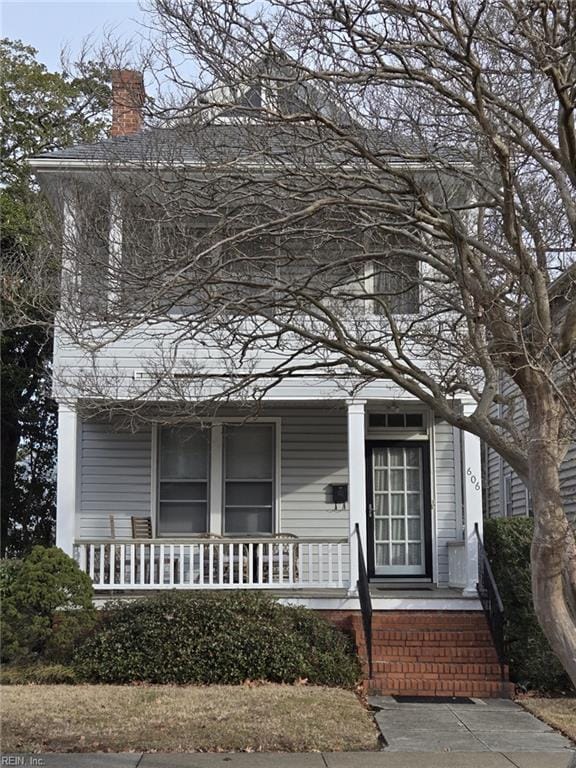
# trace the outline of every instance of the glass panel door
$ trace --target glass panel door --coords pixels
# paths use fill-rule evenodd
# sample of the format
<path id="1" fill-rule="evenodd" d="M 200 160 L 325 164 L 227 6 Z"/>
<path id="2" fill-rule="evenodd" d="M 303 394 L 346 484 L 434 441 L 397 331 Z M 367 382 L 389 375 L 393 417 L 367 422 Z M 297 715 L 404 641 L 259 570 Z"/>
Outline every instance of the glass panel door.
<path id="1" fill-rule="evenodd" d="M 374 541 L 373 563 L 375 575 L 424 575 L 425 570 L 424 499 L 423 457 L 422 445 L 372 447 L 372 506 Z"/>

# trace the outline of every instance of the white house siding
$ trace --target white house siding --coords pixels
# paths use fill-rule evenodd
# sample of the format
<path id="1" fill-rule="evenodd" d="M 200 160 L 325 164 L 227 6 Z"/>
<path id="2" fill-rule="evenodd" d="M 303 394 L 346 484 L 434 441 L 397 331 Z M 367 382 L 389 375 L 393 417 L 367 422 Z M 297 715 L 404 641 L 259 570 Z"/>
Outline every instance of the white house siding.
<path id="1" fill-rule="evenodd" d="M 329 494 L 330 484 L 348 482 L 347 435 L 346 410 L 336 406 L 332 407 L 299 407 L 266 408 L 264 416 L 281 417 L 281 496 L 279 530 L 304 538 L 331 537 L 347 539 L 349 534 L 349 514 L 348 507 L 335 509 Z M 86 539 L 111 537 L 110 515 L 114 516 L 117 537 L 130 536 L 130 515 L 151 515 L 152 432 L 149 426 L 136 433 L 117 432 L 109 424 L 85 423 L 81 426 L 79 488 L 78 537 Z M 459 537 L 461 513 L 457 508 L 453 428 L 439 421 L 435 427 L 435 447 L 431 454 L 435 463 L 433 475 L 438 561 L 438 582 L 445 584 L 448 580 L 448 561 L 447 542 Z M 348 562 L 346 558 L 344 578 L 347 578 Z M 357 459 L 364 462 L 364 455 Z"/>
<path id="2" fill-rule="evenodd" d="M 484 465 L 485 481 L 487 488 L 485 513 L 490 517 L 511 516 L 528 516 L 528 496 L 526 486 L 509 465 L 492 449 L 487 446 L 484 453 Z M 572 522 L 576 527 L 576 442 L 572 442 L 560 470 L 561 491 L 566 511 Z M 527 429 L 527 414 L 524 406 L 518 412 L 515 424 L 520 431 Z M 509 379 L 502 384 L 502 391 L 508 396 L 515 391 L 515 385 Z M 507 510 L 505 490 L 507 478 L 511 478 L 511 503 Z"/>
<path id="3" fill-rule="evenodd" d="M 111 534 L 110 515 L 114 515 L 116 537 L 131 536 L 130 516 L 150 516 L 151 500 L 151 429 L 147 428 L 135 433 L 114 431 L 108 424 L 84 423 L 81 427 L 80 445 L 79 498 L 79 516 L 77 530 L 79 538 L 109 538 Z"/>
<path id="4" fill-rule="evenodd" d="M 438 582 L 442 584 L 448 584 L 448 549 L 447 542 L 462 538 L 462 510 L 457 507 L 457 470 L 453 428 L 445 422 L 437 421 L 434 428 L 435 442 L 433 454 L 435 466 L 435 493 L 436 523 L 438 558 Z"/>
<path id="5" fill-rule="evenodd" d="M 227 377 L 240 372 L 238 361 L 242 359 L 242 371 L 250 374 L 270 372 L 293 355 L 292 365 L 308 366 L 325 362 L 323 358 L 301 352 L 302 340 L 294 340 L 291 347 L 280 350 L 262 341 L 258 349 L 240 355 L 240 349 L 221 346 L 208 336 L 195 336 L 193 341 L 178 338 L 173 324 L 159 323 L 155 326 L 135 329 L 119 339 L 103 344 L 104 332 L 93 331 L 94 352 L 73 343 L 57 324 L 55 333 L 53 386 L 55 398 L 59 401 L 105 397 L 109 399 L 137 399 L 143 396 L 160 400 L 181 399 L 183 392 L 188 400 L 198 400 L 216 395 L 227 387 Z M 371 381 L 362 386 L 360 379 L 344 372 L 321 376 L 312 369 L 307 374 L 287 376 L 265 393 L 264 400 L 312 400 L 338 399 L 352 396 L 385 399 L 410 399 L 409 395 L 390 381 L 383 380 Z M 173 382 L 156 385 L 158 379 L 166 381 L 166 371 L 174 371 L 187 376 L 177 380 L 177 393 Z M 271 379 L 264 378 L 261 383 L 268 386 Z M 247 384 L 246 398 L 250 397 Z"/>
<path id="6" fill-rule="evenodd" d="M 526 488 L 523 482 L 513 471 L 506 462 L 500 460 L 499 456 L 491 449 L 487 449 L 487 459 L 486 480 L 491 491 L 487 499 L 487 506 L 486 513 L 491 517 L 498 517 L 506 515 L 504 492 L 505 478 L 512 477 L 512 493 L 511 516 L 526 516 L 528 512 L 528 500 Z M 560 470 L 561 491 L 566 511 L 572 522 L 576 527 L 576 443 L 572 443 Z"/>

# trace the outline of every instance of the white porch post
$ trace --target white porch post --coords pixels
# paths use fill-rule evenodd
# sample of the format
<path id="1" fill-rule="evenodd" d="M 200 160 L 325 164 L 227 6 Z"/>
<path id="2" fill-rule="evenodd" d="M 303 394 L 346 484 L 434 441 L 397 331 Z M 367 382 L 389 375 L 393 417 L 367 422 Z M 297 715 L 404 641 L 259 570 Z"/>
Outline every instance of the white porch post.
<path id="1" fill-rule="evenodd" d="M 349 479 L 350 569 L 350 594 L 357 595 L 357 583 L 359 575 L 359 566 L 355 528 L 357 522 L 365 557 L 367 540 L 366 527 L 366 478 L 365 455 L 365 400 L 352 400 L 347 402 L 348 428 L 348 473 Z"/>
<path id="2" fill-rule="evenodd" d="M 77 483 L 78 443 L 78 415 L 74 409 L 65 405 L 60 405 L 58 415 L 58 446 L 57 469 L 57 500 L 56 523 L 56 545 L 72 557 L 75 535 L 76 495 Z"/>
<path id="3" fill-rule="evenodd" d="M 468 432 L 463 432 L 462 467 L 463 477 L 464 529 L 466 552 L 466 585 L 463 592 L 465 596 L 477 596 L 478 568 L 478 549 L 475 531 L 475 524 L 478 524 L 479 532 L 482 536 L 482 484 L 481 461 L 481 442 L 479 437 Z M 463 409 L 466 416 L 474 410 L 475 404 L 464 404 Z"/>

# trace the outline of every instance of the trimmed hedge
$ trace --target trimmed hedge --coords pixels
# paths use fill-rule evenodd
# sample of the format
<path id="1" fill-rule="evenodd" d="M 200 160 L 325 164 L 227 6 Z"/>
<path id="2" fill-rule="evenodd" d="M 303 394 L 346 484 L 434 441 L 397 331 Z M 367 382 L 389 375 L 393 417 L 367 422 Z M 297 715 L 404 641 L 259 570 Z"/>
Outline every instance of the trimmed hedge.
<path id="1" fill-rule="evenodd" d="M 504 605 L 506 616 L 506 625 L 505 629 L 510 667 L 511 678 L 524 688 L 546 691 L 566 690 L 572 688 L 570 680 L 552 651 L 535 615 L 532 598 L 530 559 L 530 551 L 533 532 L 533 520 L 525 517 L 511 518 L 494 518 L 484 521 L 484 532 L 485 546 Z"/>
<path id="2" fill-rule="evenodd" d="M 186 593 L 169 592 L 135 601 L 109 605 L 98 628 L 77 651 L 73 664 L 79 678 L 93 682 L 126 683 L 140 681 L 153 683 L 240 684 L 247 680 L 261 680 L 289 683 L 306 678 L 310 683 L 351 687 L 359 680 L 360 668 L 351 640 L 319 616 L 303 608 L 283 606 L 266 596 L 247 592 L 231 593 Z"/>
<path id="3" fill-rule="evenodd" d="M 46 548 L 37 545 L 23 561 L 6 561 L 1 568 L 2 603 L 1 608 L 2 642 L 1 656 L 3 661 L 19 664 L 28 664 L 43 660 L 60 663 L 70 661 L 76 644 L 93 628 L 97 617 L 92 601 L 93 589 L 89 576 L 81 571 L 75 561 L 58 548 Z"/>

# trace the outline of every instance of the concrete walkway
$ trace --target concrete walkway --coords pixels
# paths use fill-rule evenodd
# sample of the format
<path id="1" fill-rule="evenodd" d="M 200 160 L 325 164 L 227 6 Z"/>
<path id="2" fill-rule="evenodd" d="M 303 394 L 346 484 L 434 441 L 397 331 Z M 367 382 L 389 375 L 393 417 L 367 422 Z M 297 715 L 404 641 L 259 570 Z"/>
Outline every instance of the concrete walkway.
<path id="1" fill-rule="evenodd" d="M 568 768 L 570 761 L 570 752 L 514 752 L 510 753 L 480 752 L 426 752 L 396 753 L 384 751 L 380 752 L 281 754 L 276 753 L 166 754 L 121 753 L 117 754 L 90 753 L 27 755 L 0 755 L 0 765 L 28 768 L 34 766 L 46 768 Z"/>
<path id="2" fill-rule="evenodd" d="M 368 702 L 376 711 L 375 718 L 387 745 L 386 752 L 487 752 L 508 753 L 531 752 L 565 752 L 574 748 L 573 743 L 515 703 L 509 700 L 487 699 L 473 699 L 460 703 L 450 701 L 446 703 L 399 703 L 391 697 L 369 697 Z"/>

